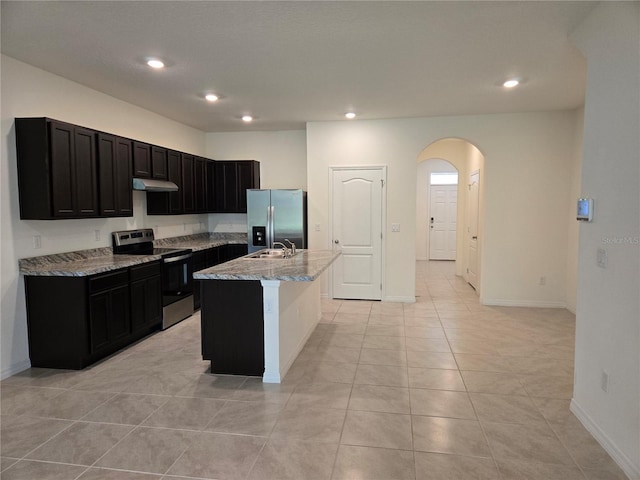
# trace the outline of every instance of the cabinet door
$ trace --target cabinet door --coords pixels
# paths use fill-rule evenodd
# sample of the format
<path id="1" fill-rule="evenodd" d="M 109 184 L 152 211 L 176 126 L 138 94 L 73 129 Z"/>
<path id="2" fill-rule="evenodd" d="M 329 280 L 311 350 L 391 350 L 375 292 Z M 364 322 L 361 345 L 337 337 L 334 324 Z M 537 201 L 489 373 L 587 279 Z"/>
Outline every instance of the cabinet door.
<path id="1" fill-rule="evenodd" d="M 174 183 L 178 186 L 178 192 L 169 192 L 169 213 L 174 214 L 179 214 L 183 213 L 183 199 L 182 162 L 182 156 L 180 152 L 174 151 L 169 151 L 167 156 L 168 162 L 168 180 Z"/>
<path id="2" fill-rule="evenodd" d="M 73 126 L 59 122 L 51 122 L 49 127 L 51 170 L 52 197 L 53 217 L 74 217 L 76 214 L 75 204 L 74 179 L 75 175 L 74 168 L 74 141 Z"/>
<path id="3" fill-rule="evenodd" d="M 141 142 L 133 141 L 133 176 L 140 178 L 151 178 L 151 156 L 150 145 Z"/>
<path id="4" fill-rule="evenodd" d="M 237 173 L 237 204 L 236 212 L 241 213 L 247 213 L 247 207 L 246 190 L 249 189 L 259 188 L 259 164 L 254 161 L 239 161 L 236 163 Z"/>
<path id="5" fill-rule="evenodd" d="M 113 216 L 117 215 L 116 195 L 116 152 L 117 148 L 116 143 L 116 136 L 100 133 L 97 136 L 97 151 L 98 167 L 99 189 L 99 202 L 100 214 L 104 216 Z"/>
<path id="6" fill-rule="evenodd" d="M 216 211 L 220 213 L 233 213 L 237 207 L 237 174 L 235 162 L 215 162 L 215 187 Z"/>
<path id="7" fill-rule="evenodd" d="M 131 283 L 131 303 L 132 331 L 135 332 L 145 327 L 161 322 L 162 309 L 161 302 L 161 276 L 154 276 L 148 278 L 136 281 Z"/>
<path id="8" fill-rule="evenodd" d="M 215 179 L 215 162 L 211 160 L 207 160 L 206 165 L 206 204 L 206 209 L 207 213 L 212 213 L 216 212 L 216 199 L 215 192 L 216 194 Z"/>
<path id="9" fill-rule="evenodd" d="M 74 162 L 75 177 L 73 180 L 76 199 L 76 213 L 80 216 L 98 216 L 97 172 L 95 131 L 78 127 L 74 127 L 74 147 L 75 151 Z"/>
<path id="10" fill-rule="evenodd" d="M 94 353 L 108 347 L 112 343 L 125 337 L 129 334 L 131 328 L 130 319 L 129 284 L 96 293 L 90 296 L 89 304 L 90 328 L 90 352 Z"/>
<path id="11" fill-rule="evenodd" d="M 133 216 L 132 164 L 133 163 L 132 152 L 132 141 L 128 139 L 117 137 L 116 142 L 115 186 L 116 210 L 118 216 Z"/>
<path id="12" fill-rule="evenodd" d="M 101 216 L 133 216 L 132 190 L 132 141 L 106 134 L 98 133 L 97 139 L 98 178 L 99 182 L 99 210 Z"/>
<path id="13" fill-rule="evenodd" d="M 195 211 L 194 175 L 194 159 L 193 155 L 187 154 L 182 154 L 182 162 L 183 210 L 184 213 L 194 213 Z"/>
<path id="14" fill-rule="evenodd" d="M 196 213 L 205 213 L 207 209 L 207 182 L 206 173 L 207 175 L 206 164 L 207 160 L 201 157 L 195 157 L 194 162 L 194 184 L 195 206 Z"/>
<path id="15" fill-rule="evenodd" d="M 167 151 L 165 148 L 154 146 L 152 146 L 151 151 L 151 166 L 152 178 L 162 180 L 168 180 L 167 163 Z"/>

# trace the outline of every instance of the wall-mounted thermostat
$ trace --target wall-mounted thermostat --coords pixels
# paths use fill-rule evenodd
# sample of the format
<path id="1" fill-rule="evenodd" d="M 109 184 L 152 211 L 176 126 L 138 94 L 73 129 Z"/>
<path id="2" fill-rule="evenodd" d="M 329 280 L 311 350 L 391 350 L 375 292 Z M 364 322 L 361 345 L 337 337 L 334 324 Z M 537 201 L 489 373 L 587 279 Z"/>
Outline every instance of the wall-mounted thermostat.
<path id="1" fill-rule="evenodd" d="M 587 198 L 579 198 L 577 201 L 577 220 L 591 222 L 593 218 L 593 210 L 594 206 L 593 199 Z"/>

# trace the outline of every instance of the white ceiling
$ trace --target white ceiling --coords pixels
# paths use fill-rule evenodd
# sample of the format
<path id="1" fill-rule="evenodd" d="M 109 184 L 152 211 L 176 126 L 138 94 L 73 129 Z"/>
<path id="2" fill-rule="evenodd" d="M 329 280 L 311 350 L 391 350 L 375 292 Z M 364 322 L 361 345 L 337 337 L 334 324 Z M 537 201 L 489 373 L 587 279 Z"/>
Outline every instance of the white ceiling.
<path id="1" fill-rule="evenodd" d="M 571 109 L 583 105 L 587 63 L 567 37 L 594 6 L 594 2 L 475 1 L 413 2 L 299 1 L 295 2 L 211 1 L 70 1 L 1 1 L 1 47 L 4 54 L 207 132 L 302 129 L 307 121 L 341 120 L 345 112 L 353 109 L 363 119 L 373 119 Z M 161 56 L 170 66 L 162 71 L 152 71 L 142 62 L 146 56 Z M 498 84 L 509 76 L 523 77 L 526 81 L 517 90 L 507 91 Z M 201 96 L 210 89 L 224 97 L 215 104 L 206 103 Z M 239 120 L 244 113 L 257 118 L 251 125 Z"/>

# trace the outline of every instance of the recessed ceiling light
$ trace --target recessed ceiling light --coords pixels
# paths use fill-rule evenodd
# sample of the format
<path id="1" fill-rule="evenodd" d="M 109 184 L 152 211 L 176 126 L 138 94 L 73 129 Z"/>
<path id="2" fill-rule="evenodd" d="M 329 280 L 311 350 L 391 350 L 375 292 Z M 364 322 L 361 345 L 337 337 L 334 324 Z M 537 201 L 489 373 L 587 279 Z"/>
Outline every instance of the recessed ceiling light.
<path id="1" fill-rule="evenodd" d="M 218 100 L 219 98 L 218 96 L 212 93 L 210 93 L 205 95 L 205 99 L 210 102 L 214 102 Z"/>
<path id="2" fill-rule="evenodd" d="M 249 115 L 244 115 L 242 118 L 243 121 L 248 123 L 252 121 L 253 119 L 253 117 Z"/>
<path id="3" fill-rule="evenodd" d="M 155 69 L 161 69 L 165 67 L 165 66 L 164 62 L 158 59 L 154 58 L 147 60 L 147 65 Z"/>
<path id="4" fill-rule="evenodd" d="M 503 83 L 503 86 L 506 88 L 513 88 L 519 85 L 520 83 L 521 82 L 517 79 L 509 79 Z"/>
<path id="5" fill-rule="evenodd" d="M 356 117 L 356 113 L 352 112 L 348 112 L 344 114 L 347 119 L 352 119 Z"/>

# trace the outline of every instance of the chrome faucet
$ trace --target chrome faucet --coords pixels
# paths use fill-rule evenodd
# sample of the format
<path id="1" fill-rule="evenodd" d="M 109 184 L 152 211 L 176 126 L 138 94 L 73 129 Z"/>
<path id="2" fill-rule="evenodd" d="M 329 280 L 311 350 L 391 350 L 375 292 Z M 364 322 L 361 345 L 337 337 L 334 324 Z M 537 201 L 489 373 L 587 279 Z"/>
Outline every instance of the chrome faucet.
<path id="1" fill-rule="evenodd" d="M 296 247 L 295 243 L 290 241 L 290 240 L 286 238 L 285 237 L 284 242 L 287 242 L 289 245 L 291 250 L 291 254 L 294 255 L 296 254 Z"/>
<path id="2" fill-rule="evenodd" d="M 275 250 L 276 246 L 276 245 L 281 246 L 284 253 L 284 257 L 287 258 L 291 256 L 291 252 L 287 246 L 280 242 L 272 242 L 274 243 L 272 245 Z"/>

